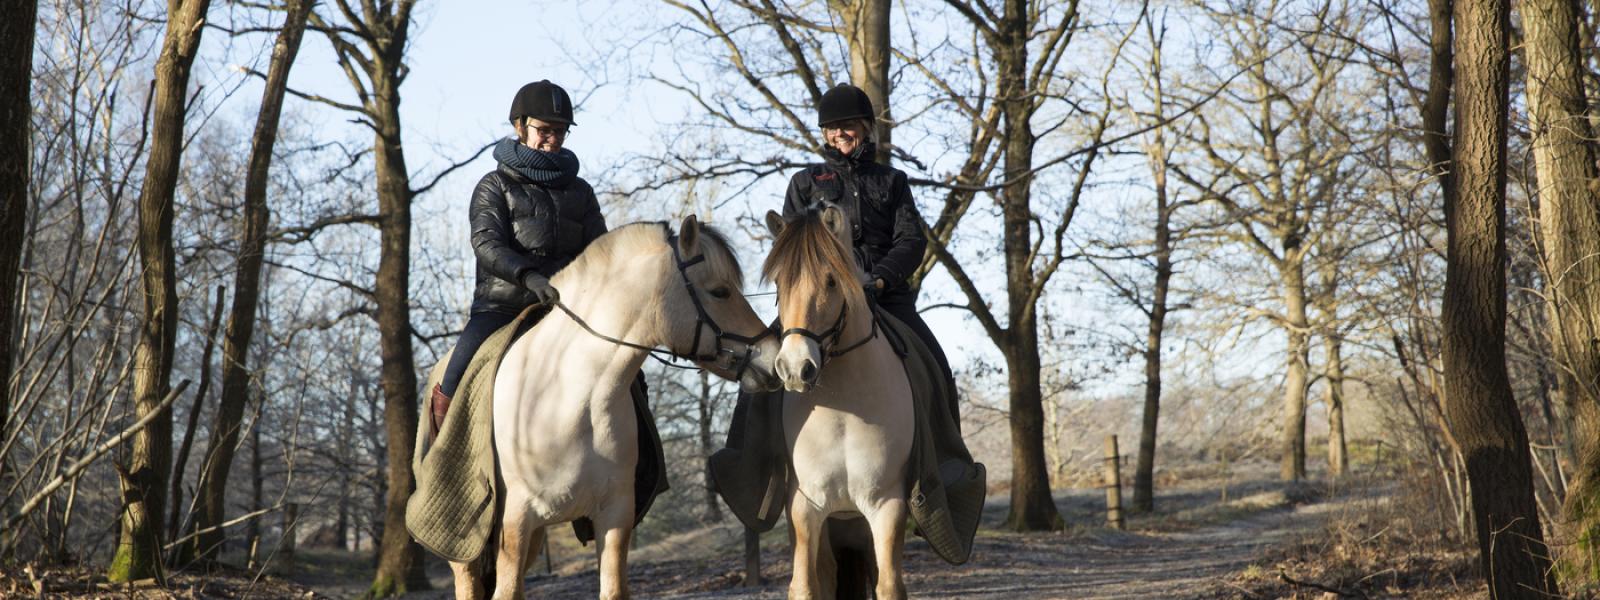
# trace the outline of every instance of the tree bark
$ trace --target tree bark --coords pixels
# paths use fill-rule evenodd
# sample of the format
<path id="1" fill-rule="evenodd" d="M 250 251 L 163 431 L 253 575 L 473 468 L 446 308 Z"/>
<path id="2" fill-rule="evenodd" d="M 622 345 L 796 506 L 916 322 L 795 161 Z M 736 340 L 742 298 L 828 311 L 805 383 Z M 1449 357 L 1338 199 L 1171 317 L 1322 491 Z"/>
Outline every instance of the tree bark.
<path id="1" fill-rule="evenodd" d="M 420 547 L 411 539 L 405 525 L 405 507 L 414 486 L 411 461 L 418 421 L 417 382 L 411 338 L 409 278 L 412 192 L 401 138 L 400 87 L 407 72 L 404 58 L 414 0 L 403 0 L 357 11 L 345 0 L 335 0 L 336 7 L 350 23 L 349 27 L 327 27 L 315 14 L 312 21 L 327 34 L 363 104 L 357 108 L 374 132 L 373 150 L 379 213 L 380 255 L 373 296 L 375 302 L 381 360 L 380 385 L 384 400 L 385 470 L 385 506 L 378 566 L 367 597 L 382 598 L 428 588 Z M 354 34 L 366 52 L 345 37 Z M 366 76 L 365 82 L 355 75 L 358 70 Z"/>
<path id="2" fill-rule="evenodd" d="M 1286 248 L 1284 258 L 1279 268 L 1287 319 L 1283 326 L 1287 334 L 1288 350 L 1283 407 L 1284 419 L 1281 442 L 1280 478 L 1284 481 L 1300 481 L 1306 477 L 1307 446 L 1305 436 L 1306 399 L 1309 375 L 1309 323 L 1306 310 L 1307 297 L 1303 258 L 1298 248 Z"/>
<path id="3" fill-rule="evenodd" d="M 21 259 L 27 220 L 32 147 L 31 142 L 31 72 L 37 15 L 37 0 L 9 3 L 7 17 L 0 20 L 0 78 L 0 439 L 4 439 L 9 427 L 11 408 L 10 381 L 14 360 L 14 341 L 18 327 L 15 322 Z M 0 487 L 5 487 L 8 480 L 6 464 L 0 461 Z M 0 513 L 8 513 L 0 506 Z"/>
<path id="4" fill-rule="evenodd" d="M 1600 259 L 1600 171 L 1595 162 L 1600 155 L 1591 121 L 1596 115 L 1590 110 L 1584 84 L 1584 63 L 1580 42 L 1581 11 L 1576 0 L 1525 0 L 1518 5 L 1526 37 L 1526 85 L 1540 205 L 1539 218 L 1548 268 L 1551 338 L 1557 359 L 1571 375 L 1572 388 L 1565 395 L 1571 415 L 1592 414 L 1600 405 Z M 1594 419 L 1578 418 L 1573 436 L 1578 463 L 1565 500 L 1557 547 L 1562 564 L 1560 571 L 1570 587 L 1600 584 L 1600 432 Z"/>
<path id="5" fill-rule="evenodd" d="M 712 433 L 713 412 L 711 408 L 712 390 L 708 371 L 699 372 L 700 386 L 698 402 L 699 422 L 699 441 L 701 449 L 701 462 L 705 465 L 702 470 L 704 493 L 705 519 L 709 522 L 719 522 L 723 519 L 718 495 L 712 484 L 709 458 L 716 448 Z"/>
<path id="6" fill-rule="evenodd" d="M 226 535 L 218 525 L 226 521 L 226 488 L 234 454 L 239 444 L 239 428 L 250 393 L 250 373 L 248 359 L 259 300 L 264 251 L 270 213 L 267 198 L 270 168 L 289 74 L 299 50 L 313 0 L 288 0 L 286 18 L 274 45 L 253 137 L 244 193 L 243 223 L 234 281 L 235 292 L 224 342 L 221 396 L 200 477 L 195 530 L 205 532 L 193 539 L 186 555 L 213 560 Z"/>
<path id="7" fill-rule="evenodd" d="M 874 120 L 876 139 L 876 159 L 880 164 L 890 165 L 893 123 L 890 109 L 891 85 L 889 81 L 891 6 L 890 0 L 829 0 L 830 8 L 841 16 L 844 23 L 849 52 L 851 82 L 867 94 L 877 114 Z"/>
<path id="8" fill-rule="evenodd" d="M 172 229 L 174 214 L 174 195 L 182 153 L 188 81 L 201 38 L 209 0 L 168 0 L 167 28 L 156 66 L 149 156 L 139 202 L 138 247 L 141 267 L 142 321 L 134 357 L 133 400 L 136 417 L 156 411 L 170 384 L 178 305 Z M 165 481 L 170 471 L 172 434 L 171 411 L 165 411 L 134 438 L 132 451 L 123 473 L 123 503 L 120 541 L 107 575 L 114 583 L 161 576 L 161 522 L 165 500 Z"/>
<path id="9" fill-rule="evenodd" d="M 1329 473 L 1331 477 L 1343 477 L 1349 469 L 1345 429 L 1344 400 L 1345 387 L 1344 383 L 1345 377 L 1342 356 L 1342 339 L 1337 331 L 1330 331 L 1324 342 L 1327 362 L 1325 376 L 1327 386 L 1325 400 L 1328 412 L 1328 451 Z"/>
<path id="10" fill-rule="evenodd" d="M 1165 321 L 1168 310 L 1167 301 L 1173 269 L 1172 260 L 1173 246 L 1170 222 L 1171 210 L 1167 193 L 1166 153 L 1163 133 L 1158 128 L 1151 159 L 1153 168 L 1157 219 L 1153 253 L 1156 264 L 1144 355 L 1145 365 L 1145 391 L 1139 448 L 1133 488 L 1132 509 L 1137 512 L 1153 512 L 1153 478 L 1162 387 L 1162 349 Z M 1157 119 L 1163 119 L 1162 110 L 1157 107 Z M 1156 103 L 1160 104 L 1159 86 Z"/>
<path id="11" fill-rule="evenodd" d="M 1445 413 L 1466 459 L 1481 565 L 1493 598 L 1520 598 L 1557 593 L 1535 503 L 1527 435 L 1510 387 L 1505 361 L 1504 332 L 1506 314 L 1505 247 L 1504 243 L 1507 128 L 1509 101 L 1509 8 L 1507 0 L 1460 0 L 1454 7 L 1457 106 L 1451 170 L 1456 193 L 1446 198 L 1447 268 L 1443 310 L 1445 389 Z"/>
<path id="12" fill-rule="evenodd" d="M 999 194 L 1003 221 L 1009 327 L 1002 348 L 1008 366 L 1012 467 L 1011 504 L 1006 526 L 1017 531 L 1056 530 L 1064 525 L 1051 493 L 1043 443 L 1044 420 L 1041 387 L 1041 365 L 1038 344 L 1032 246 L 1031 174 L 1035 137 L 1030 120 L 1037 106 L 1028 92 L 1028 68 L 1029 6 L 1024 0 L 1007 0 L 999 27 L 1003 42 L 997 53 L 1000 71 L 998 89 L 1004 117 L 1004 176 L 1009 183 Z"/>

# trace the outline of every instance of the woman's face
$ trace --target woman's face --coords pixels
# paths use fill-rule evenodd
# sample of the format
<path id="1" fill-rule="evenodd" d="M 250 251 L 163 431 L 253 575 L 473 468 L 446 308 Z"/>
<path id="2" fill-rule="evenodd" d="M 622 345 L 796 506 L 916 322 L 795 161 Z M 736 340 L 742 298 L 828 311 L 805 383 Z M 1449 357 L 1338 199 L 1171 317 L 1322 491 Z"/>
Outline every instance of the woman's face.
<path id="1" fill-rule="evenodd" d="M 866 121 L 860 119 L 853 119 L 845 121 L 830 123 L 822 127 L 826 143 L 845 155 L 849 155 L 865 143 L 868 133 Z"/>
<path id="2" fill-rule="evenodd" d="M 523 130 L 520 136 L 525 146 L 537 150 L 548 152 L 555 152 L 560 150 L 569 132 L 569 126 L 565 124 L 548 122 L 537 119 L 529 118 L 524 120 Z"/>

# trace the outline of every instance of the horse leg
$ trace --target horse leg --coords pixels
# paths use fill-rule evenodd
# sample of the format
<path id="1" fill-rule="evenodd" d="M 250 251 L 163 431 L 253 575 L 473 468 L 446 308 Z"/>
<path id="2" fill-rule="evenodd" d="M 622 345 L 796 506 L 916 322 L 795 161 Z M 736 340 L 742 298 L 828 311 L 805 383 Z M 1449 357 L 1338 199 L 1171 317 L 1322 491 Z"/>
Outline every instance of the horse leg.
<path id="1" fill-rule="evenodd" d="M 599 558 L 600 600 L 626 600 L 631 597 L 627 576 L 627 558 L 633 526 L 633 508 L 631 495 L 625 495 L 593 517 L 596 528 L 596 551 Z"/>
<path id="2" fill-rule="evenodd" d="M 478 576 L 479 563 L 484 559 L 480 558 L 470 562 L 449 562 L 453 575 L 456 600 L 480 600 L 482 596 L 482 582 Z"/>
<path id="3" fill-rule="evenodd" d="M 817 566 L 819 551 L 827 552 L 823 523 L 826 516 L 806 499 L 797 489 L 792 495 L 789 510 L 794 542 L 794 554 L 789 595 L 789 600 L 822 600 L 832 598 L 831 588 L 819 582 Z"/>
<path id="4" fill-rule="evenodd" d="M 872 536 L 873 553 L 876 557 L 877 575 L 876 596 L 878 600 L 903 600 L 906 596 L 902 576 L 902 556 L 907 510 L 906 500 L 899 498 L 892 498 L 882 503 L 868 518 Z"/>
<path id="5" fill-rule="evenodd" d="M 523 567 L 533 532 L 540 524 L 535 523 L 525 500 L 511 496 L 515 493 L 508 491 L 501 523 L 499 549 L 496 558 L 493 600 L 521 600 L 523 596 Z"/>
<path id="6" fill-rule="evenodd" d="M 545 547 L 547 526 L 539 526 L 534 529 L 531 534 L 527 546 L 528 550 L 525 554 L 525 558 L 521 566 L 521 573 L 526 574 L 531 568 L 540 556 Z"/>

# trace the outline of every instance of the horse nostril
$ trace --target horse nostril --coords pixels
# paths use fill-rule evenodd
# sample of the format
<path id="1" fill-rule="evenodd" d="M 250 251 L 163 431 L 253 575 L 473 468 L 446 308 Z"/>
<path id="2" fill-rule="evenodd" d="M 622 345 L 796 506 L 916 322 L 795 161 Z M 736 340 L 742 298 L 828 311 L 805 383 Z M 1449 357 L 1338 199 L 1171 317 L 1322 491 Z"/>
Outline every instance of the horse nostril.
<path id="1" fill-rule="evenodd" d="M 801 378 L 803 381 L 810 382 L 814 381 L 817 374 L 817 369 L 815 363 L 807 359 L 803 364 L 801 370 Z"/>

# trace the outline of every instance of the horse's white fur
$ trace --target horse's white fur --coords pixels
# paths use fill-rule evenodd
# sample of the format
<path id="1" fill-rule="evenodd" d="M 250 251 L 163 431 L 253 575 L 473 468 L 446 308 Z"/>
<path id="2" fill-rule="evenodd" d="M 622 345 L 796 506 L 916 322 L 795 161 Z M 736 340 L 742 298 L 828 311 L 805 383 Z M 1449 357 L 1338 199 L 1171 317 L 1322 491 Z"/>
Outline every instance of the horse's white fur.
<path id="1" fill-rule="evenodd" d="M 825 363 L 817 342 L 793 333 L 783 338 L 775 369 L 784 382 L 783 422 L 796 484 L 788 508 L 795 538 L 795 552 L 789 598 L 832 598 L 832 583 L 819 574 L 818 551 L 827 551 L 823 527 L 828 516 L 862 515 L 871 531 L 878 575 L 877 597 L 885 600 L 905 597 L 901 561 L 907 506 L 907 469 L 914 432 L 914 417 L 910 385 L 898 356 L 882 335 Z M 780 308 L 785 328 L 803 326 L 819 333 L 833 326 L 841 302 L 823 300 L 817 292 L 809 298 L 788 298 L 780 288 Z M 871 314 L 855 309 L 849 313 L 835 350 L 871 336 Z M 799 375 L 806 359 L 822 367 L 813 382 L 805 382 Z M 789 322 L 795 311 L 790 303 L 810 304 L 799 310 L 810 315 L 806 323 Z M 769 216 L 769 227 L 778 226 Z"/>
<path id="2" fill-rule="evenodd" d="M 618 346 L 588 333 L 559 310 L 551 314 L 513 344 L 501 363 L 494 385 L 494 427 L 496 451 L 504 492 L 494 598 L 522 598 L 522 574 L 539 550 L 546 526 L 586 517 L 593 520 L 600 563 L 600 598 L 627 598 L 626 557 L 634 521 L 634 471 L 639 455 L 636 417 L 628 388 L 646 357 L 645 351 Z M 566 304 L 595 330 L 637 344 L 688 351 L 698 322 L 661 227 L 637 224 L 607 234 L 552 280 Z M 765 327 L 738 292 L 740 276 L 732 257 L 708 242 L 690 217 L 681 228 L 685 259 L 706 251 L 707 260 L 687 270 L 712 318 L 729 331 L 752 336 Z M 776 341 L 768 337 L 758 365 L 745 375 L 743 385 L 764 387 Z M 477 583 L 469 564 L 455 563 L 458 598 L 477 598 Z M 728 300 L 717 300 L 708 293 L 718 287 L 732 288 Z M 703 330 L 700 352 L 713 350 L 711 332 Z M 726 369 L 711 369 L 727 377 Z"/>

